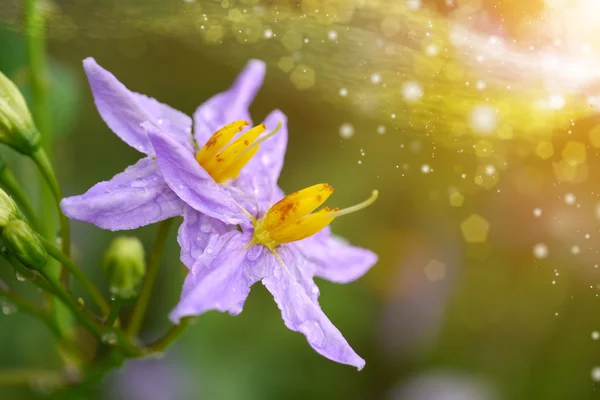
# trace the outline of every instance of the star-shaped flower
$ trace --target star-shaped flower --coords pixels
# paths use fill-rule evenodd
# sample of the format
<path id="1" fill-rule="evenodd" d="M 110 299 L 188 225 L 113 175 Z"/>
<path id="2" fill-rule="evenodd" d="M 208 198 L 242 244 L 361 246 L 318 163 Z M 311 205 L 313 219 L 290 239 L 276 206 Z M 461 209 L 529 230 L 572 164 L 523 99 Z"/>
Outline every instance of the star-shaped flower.
<path id="1" fill-rule="evenodd" d="M 276 184 L 270 177 L 281 169 L 287 141 L 286 117 L 278 110 L 272 112 L 263 124 L 237 135 L 250 123 L 249 106 L 263 83 L 265 72 L 264 62 L 251 60 L 229 89 L 214 96 L 200 106 L 194 114 L 194 131 L 192 135 L 192 119 L 183 113 L 144 95 L 131 92 L 112 74 L 98 65 L 94 59 L 84 59 L 84 68 L 88 76 L 98 111 L 109 127 L 125 142 L 146 156 L 109 181 L 98 183 L 82 195 L 63 199 L 60 206 L 69 218 L 90 222 L 102 228 L 113 230 L 133 229 L 182 214 L 188 203 L 202 214 L 207 223 L 219 225 L 208 216 L 230 224 L 247 224 L 247 219 L 240 216 L 238 204 L 258 212 L 256 198 L 270 196 Z M 190 177 L 194 176 L 194 188 L 168 186 L 171 171 L 162 172 L 155 157 L 154 143 L 160 145 L 166 143 L 173 147 Z M 259 137 L 267 127 L 279 127 L 277 135 L 268 140 L 273 133 Z M 200 193 L 200 201 L 194 201 L 194 195 Z M 149 130 L 154 134 L 151 142 L 148 134 Z"/>
<path id="2" fill-rule="evenodd" d="M 179 233 L 179 241 L 182 246 L 182 261 L 191 269 L 184 284 L 180 301 L 169 317 L 177 324 L 181 318 L 198 315 L 210 310 L 239 314 L 253 284 L 260 280 L 272 294 L 282 313 L 284 322 L 289 329 L 303 333 L 312 347 L 320 354 L 334 361 L 355 366 L 359 369 L 364 368 L 365 361 L 355 353 L 339 331 L 324 314 L 318 303 L 319 290 L 313 280 L 314 275 L 341 284 L 357 279 L 367 272 L 377 261 L 377 256 L 369 250 L 351 246 L 331 234 L 328 226 L 334 218 L 362 209 L 372 203 L 377 198 L 377 192 L 367 201 L 344 210 L 324 208 L 312 214 L 334 191 L 329 185 L 319 184 L 289 195 L 272 206 L 258 218 L 243 210 L 251 222 L 251 227 L 240 231 L 223 227 L 215 233 L 203 235 L 210 227 L 205 228 L 198 212 L 190 208 L 184 215 L 184 222 Z M 164 154 L 168 149 L 156 148 L 159 164 L 165 156 L 164 164 L 177 164 L 177 159 Z M 160 165 L 163 170 L 167 170 L 167 165 Z"/>

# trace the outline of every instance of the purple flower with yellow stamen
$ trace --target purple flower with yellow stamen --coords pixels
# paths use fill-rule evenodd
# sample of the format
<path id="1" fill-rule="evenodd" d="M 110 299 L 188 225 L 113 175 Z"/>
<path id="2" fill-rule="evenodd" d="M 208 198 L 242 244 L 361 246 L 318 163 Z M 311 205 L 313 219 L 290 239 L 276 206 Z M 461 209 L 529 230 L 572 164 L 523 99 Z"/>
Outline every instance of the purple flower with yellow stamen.
<path id="1" fill-rule="evenodd" d="M 241 133 L 250 123 L 249 106 L 263 83 L 265 72 L 264 62 L 251 60 L 229 89 L 214 96 L 200 106 L 194 114 L 194 131 L 192 135 L 192 118 L 156 100 L 129 90 L 112 74 L 98 65 L 93 58 L 84 59 L 84 65 L 99 113 L 109 127 L 125 142 L 146 156 L 109 181 L 98 183 L 82 195 L 63 199 L 61 206 L 67 217 L 92 223 L 102 228 L 113 230 L 132 229 L 184 214 L 189 203 L 204 215 L 200 217 L 206 235 L 212 226 L 220 232 L 226 228 L 212 217 L 230 225 L 247 223 L 247 218 L 240 218 L 238 203 L 254 211 L 258 211 L 256 198 L 270 198 L 277 182 L 270 178 L 281 169 L 287 141 L 286 117 L 279 110 L 273 111 L 261 125 Z M 195 189 L 203 193 L 202 204 L 188 201 L 189 191 L 167 185 L 165 174 L 160 170 L 148 132 L 153 132 L 155 142 L 166 142 L 177 149 L 184 165 L 195 179 Z M 279 126 L 279 134 L 265 142 L 276 130 L 260 137 L 267 127 Z"/>
<path id="2" fill-rule="evenodd" d="M 313 213 L 334 191 L 329 185 L 319 184 L 289 195 L 270 207 L 258 219 L 246 210 L 241 209 L 251 222 L 251 227 L 245 224 L 242 232 L 235 230 L 223 231 L 209 235 L 208 240 L 195 243 L 188 239 L 195 237 L 195 232 L 202 231 L 197 224 L 190 223 L 198 218 L 198 213 L 193 211 L 186 213 L 180 235 L 180 242 L 189 244 L 182 252 L 182 259 L 190 268 L 179 303 L 169 316 L 175 324 L 185 317 L 196 316 L 210 310 L 239 314 L 253 284 L 260 280 L 271 293 L 282 313 L 284 323 L 289 329 L 303 333 L 312 347 L 320 354 L 334 361 L 355 366 L 359 369 L 364 368 L 365 361 L 356 354 L 339 331 L 324 314 L 318 303 L 319 290 L 313 280 L 315 276 L 339 283 L 346 283 L 357 279 L 367 272 L 377 261 L 377 256 L 369 250 L 351 246 L 331 234 L 328 226 L 335 218 L 361 209 L 373 203 L 377 196 L 376 190 L 370 199 L 355 206 L 342 210 L 325 208 Z M 162 170 L 177 169 L 177 158 L 168 156 L 169 149 L 156 146 L 157 156 Z M 182 233 L 187 237 L 181 240 Z"/>

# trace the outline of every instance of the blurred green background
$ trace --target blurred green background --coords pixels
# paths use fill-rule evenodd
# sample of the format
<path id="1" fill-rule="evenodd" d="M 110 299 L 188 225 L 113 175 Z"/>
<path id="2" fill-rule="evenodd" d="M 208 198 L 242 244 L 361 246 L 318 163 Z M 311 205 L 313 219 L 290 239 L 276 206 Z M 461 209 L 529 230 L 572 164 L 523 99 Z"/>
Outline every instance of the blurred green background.
<path id="1" fill-rule="evenodd" d="M 378 253 L 381 261 L 362 279 L 344 286 L 318 280 L 322 308 L 368 365 L 362 372 L 328 361 L 309 348 L 303 336 L 287 330 L 271 297 L 260 284 L 253 289 L 242 314 L 235 318 L 214 312 L 202 316 L 163 358 L 130 363 L 107 378 L 103 388 L 88 398 L 115 399 L 381 399 L 434 400 L 543 399 L 600 399 L 594 378 L 600 379 L 600 337 L 598 249 L 598 153 L 589 132 L 597 123 L 590 105 L 580 105 L 590 93 L 580 87 L 570 92 L 566 107 L 551 112 L 522 109 L 547 89 L 533 70 L 515 74 L 515 67 L 491 58 L 492 67 L 477 69 L 449 39 L 453 24 L 460 23 L 483 35 L 498 34 L 507 41 L 542 40 L 529 30 L 545 11 L 543 2 L 429 1 L 398 2 L 338 1 L 174 1 L 48 0 L 48 45 L 56 167 L 65 195 L 79 194 L 135 162 L 140 156 L 111 133 L 97 113 L 80 63 L 91 55 L 132 90 L 152 96 L 190 115 L 203 100 L 227 88 L 250 57 L 267 61 L 267 79 L 251 110 L 255 123 L 276 107 L 288 114 L 290 140 L 280 184 L 287 193 L 323 181 L 336 188 L 328 205 L 348 206 L 366 198 L 372 189 L 380 189 L 380 198 L 373 207 L 333 223 L 334 232 Z M 0 368 L 55 367 L 60 364 L 50 335 L 41 324 L 18 312 L 0 316 Z M 144 338 L 154 340 L 169 328 L 167 313 L 176 304 L 184 276 L 173 228 L 143 333 Z M 19 1 L 0 0 L 0 69 L 29 93 Z M 98 263 L 109 241 L 117 235 L 84 223 L 72 222 L 76 261 L 105 289 Z M 483 138 L 467 128 L 473 104 L 493 104 L 501 110 L 497 128 Z M 35 172 L 28 161 L 6 150 L 9 163 L 36 202 Z M 0 399 L 27 399 L 57 395 L 33 384 L 27 388 L 0 388 Z M 17 290 L 37 296 L 27 283 L 17 281 L 9 268 L 3 265 L 0 276 Z M 417 81 L 426 94 L 415 102 L 402 95 L 403 83 Z M 584 143 L 586 158 L 572 157 L 562 149 L 570 142 Z M 135 231 L 150 249 L 155 226 Z M 469 88 L 481 79 L 487 83 L 485 93 Z M 423 56 L 436 45 L 437 60 Z M 551 155 L 539 149 L 550 143 Z"/>

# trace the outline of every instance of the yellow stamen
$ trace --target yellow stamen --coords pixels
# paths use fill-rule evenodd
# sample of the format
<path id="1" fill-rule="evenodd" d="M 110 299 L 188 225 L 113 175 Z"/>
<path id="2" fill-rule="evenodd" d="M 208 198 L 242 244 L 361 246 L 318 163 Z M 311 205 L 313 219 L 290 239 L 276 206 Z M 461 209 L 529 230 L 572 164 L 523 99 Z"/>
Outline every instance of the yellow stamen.
<path id="1" fill-rule="evenodd" d="M 333 192 L 333 188 L 327 184 L 317 184 L 297 192 L 291 194 L 285 197 L 269 209 L 266 215 L 266 228 L 272 230 L 287 223 L 292 223 L 297 220 L 306 216 L 324 203 L 330 196 Z"/>
<path id="2" fill-rule="evenodd" d="M 232 141 L 235 135 L 241 131 L 249 124 L 247 121 L 237 121 L 228 125 L 216 132 L 198 152 L 196 155 L 196 159 L 201 166 L 207 171 L 216 182 L 221 183 L 237 177 L 243 168 L 252 158 L 258 151 L 262 142 L 272 136 L 278 131 L 281 124 L 273 131 L 259 139 L 260 134 L 265 131 L 266 127 L 262 124 L 248 130 Z"/>
<path id="3" fill-rule="evenodd" d="M 337 217 L 349 214 L 360 210 L 374 203 L 378 196 L 378 191 L 374 190 L 370 198 L 356 205 L 341 210 L 336 208 L 332 210 L 326 207 L 316 212 L 311 213 L 317 208 L 333 193 L 333 188 L 326 184 L 318 184 L 289 195 L 271 207 L 264 218 L 257 220 L 253 222 L 255 228 L 253 242 L 264 245 L 272 251 L 280 244 L 302 240 L 315 234 L 327 226 Z"/>

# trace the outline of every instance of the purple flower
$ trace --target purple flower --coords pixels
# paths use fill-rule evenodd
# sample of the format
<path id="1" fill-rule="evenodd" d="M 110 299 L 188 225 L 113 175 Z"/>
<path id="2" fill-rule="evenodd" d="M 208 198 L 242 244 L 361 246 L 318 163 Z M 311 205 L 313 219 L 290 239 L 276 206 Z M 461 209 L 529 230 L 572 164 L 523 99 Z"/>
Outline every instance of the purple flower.
<path id="1" fill-rule="evenodd" d="M 260 203 L 258 209 L 268 209 L 257 219 L 245 211 L 252 224 L 242 232 L 235 230 L 226 230 L 206 235 L 199 241 L 192 240 L 206 230 L 198 223 L 199 213 L 190 208 L 184 216 L 184 224 L 180 230 L 179 238 L 182 245 L 182 261 L 191 269 L 184 284 L 180 302 L 170 315 L 172 321 L 178 324 L 181 318 L 198 315 L 210 310 L 239 314 L 253 284 L 260 280 L 271 293 L 282 313 L 284 322 L 289 329 L 303 333 L 312 347 L 320 354 L 334 361 L 355 366 L 359 369 L 364 368 L 365 361 L 355 353 L 339 331 L 324 314 L 318 303 L 319 290 L 312 278 L 316 276 L 338 283 L 350 282 L 364 275 L 376 262 L 377 256 L 369 250 L 351 246 L 331 234 L 328 225 L 335 218 L 364 208 L 375 200 L 377 193 L 364 203 L 343 210 L 326 208 L 313 213 L 334 191 L 329 185 L 319 184 L 289 195 L 270 207 Z M 164 163 L 177 163 L 177 158 L 165 156 L 169 149 L 156 146 L 156 151 L 160 164 L 162 156 L 169 160 Z"/>
<path id="2" fill-rule="evenodd" d="M 271 179 L 281 168 L 287 140 L 286 117 L 279 111 L 273 111 L 263 124 L 233 138 L 250 123 L 249 106 L 260 88 L 265 74 L 265 64 L 257 60 L 250 61 L 229 90 L 214 96 L 200 106 L 194 114 L 194 134 L 192 134 L 192 118 L 156 100 L 129 90 L 113 75 L 98 65 L 93 58 L 87 58 L 84 65 L 99 113 L 110 128 L 125 142 L 146 156 L 109 181 L 98 183 L 82 195 L 63 199 L 61 206 L 67 217 L 92 223 L 102 228 L 113 230 L 133 229 L 183 214 L 188 204 L 205 215 L 201 218 L 208 223 L 212 217 L 231 224 L 247 223 L 247 219 L 240 212 L 239 203 L 253 211 L 258 211 L 255 198 L 269 198 L 276 185 Z M 169 146 L 180 160 L 177 174 L 194 179 L 194 188 L 174 184 L 173 169 L 162 172 L 154 150 L 154 144 Z M 259 136 L 267 126 L 274 126 L 282 124 L 279 135 L 261 144 L 272 135 Z"/>

